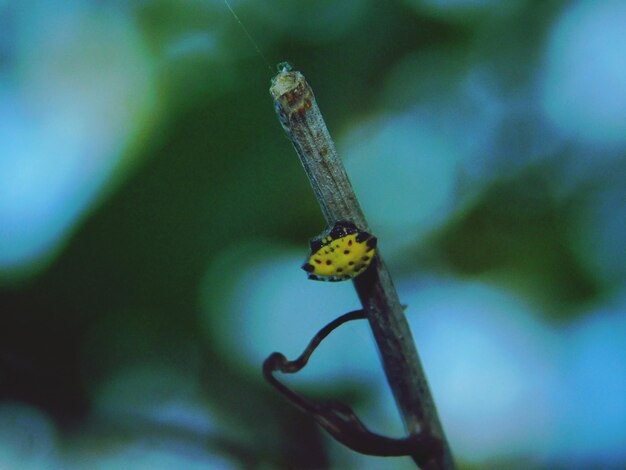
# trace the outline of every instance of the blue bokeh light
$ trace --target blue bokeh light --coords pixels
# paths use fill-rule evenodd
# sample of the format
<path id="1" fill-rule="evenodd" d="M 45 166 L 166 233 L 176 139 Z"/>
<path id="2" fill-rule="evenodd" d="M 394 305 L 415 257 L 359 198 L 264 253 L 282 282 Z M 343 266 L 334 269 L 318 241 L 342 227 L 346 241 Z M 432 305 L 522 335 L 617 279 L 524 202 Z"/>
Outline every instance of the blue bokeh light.
<path id="1" fill-rule="evenodd" d="M 116 171 L 128 166 L 133 157 L 128 148 L 150 124 L 156 104 L 155 84 L 149 55 L 135 28 L 126 16 L 114 10 L 98 17 L 88 6 L 65 5 L 51 11 L 36 2 L 16 6 L 14 35 L 10 42 L 11 68 L 0 79 L 0 115 L 4 116 L 0 132 L 0 275 L 5 276 L 35 269 L 37 263 L 47 259 L 59 248 L 85 212 L 109 184 Z"/>
<path id="2" fill-rule="evenodd" d="M 560 452 L 562 460 L 572 463 L 586 461 L 609 468 L 616 468 L 626 463 L 626 297 L 614 300 L 598 310 L 587 314 L 568 329 L 566 354 L 562 358 L 563 384 L 562 416 L 561 421 L 561 439 L 555 443 L 555 452 Z"/>
<path id="3" fill-rule="evenodd" d="M 52 420 L 40 411 L 32 407 L 19 403 L 6 401 L 0 404 L 0 468 L 7 469 L 18 468 L 28 470 L 39 470 L 56 468 L 59 454 L 57 447 L 57 432 Z"/>
<path id="4" fill-rule="evenodd" d="M 583 143 L 611 146 L 626 144 L 626 55 L 623 48 L 626 43 L 626 2 L 614 1 L 589 1 L 570 3 L 554 26 L 547 45 L 543 97 L 543 107 L 548 118 L 565 136 Z"/>
<path id="5" fill-rule="evenodd" d="M 205 279 L 203 301 L 206 311 L 202 318 L 209 339 L 225 351 L 237 351 L 230 357 L 243 367 L 257 370 L 265 359 L 274 351 L 281 351 L 289 358 L 295 358 L 303 351 L 315 332 L 341 314 L 361 307 L 351 282 L 334 283 L 312 282 L 300 268 L 306 254 L 306 247 L 301 252 L 267 244 L 252 243 L 227 249 L 212 263 Z M 338 329 L 313 356 L 306 372 L 292 379 L 311 384 L 338 381 L 368 381 L 378 364 L 375 347 L 370 343 L 370 335 L 366 322 L 355 322 L 348 328 Z M 241 264 L 241 259 L 247 259 L 245 268 Z M 223 288 L 214 289 L 217 284 Z"/>
<path id="6" fill-rule="evenodd" d="M 519 298 L 495 287 L 479 283 L 460 283 L 449 280 L 405 281 L 399 287 L 403 300 L 409 305 L 407 315 L 435 397 L 444 426 L 456 454 L 463 459 L 476 463 L 513 455 L 523 455 L 537 460 L 546 452 L 555 429 L 555 399 L 558 394 L 557 355 L 559 344 L 552 330 L 534 318 L 531 309 Z"/>
<path id="7" fill-rule="evenodd" d="M 387 241 L 387 246 L 393 249 L 417 241 L 444 222 L 454 207 L 458 165 L 459 161 L 458 149 L 441 134 L 430 128 L 421 112 L 414 110 L 406 113 L 386 116 L 361 124 L 344 137 L 341 144 L 347 170 L 361 204 L 378 236 Z"/>

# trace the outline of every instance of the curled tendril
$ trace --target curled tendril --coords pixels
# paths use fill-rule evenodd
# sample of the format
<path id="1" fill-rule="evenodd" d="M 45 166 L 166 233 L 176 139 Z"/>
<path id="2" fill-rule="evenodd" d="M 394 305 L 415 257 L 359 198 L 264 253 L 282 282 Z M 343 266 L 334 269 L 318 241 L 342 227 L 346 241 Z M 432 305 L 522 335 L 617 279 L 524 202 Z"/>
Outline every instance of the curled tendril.
<path id="1" fill-rule="evenodd" d="M 330 434 L 338 441 L 354 451 L 364 454 L 378 456 L 412 456 L 418 463 L 432 457 L 433 453 L 441 451 L 441 441 L 424 430 L 418 434 L 412 434 L 403 438 L 393 438 L 380 435 L 369 430 L 356 415 L 349 406 L 337 401 L 315 402 L 295 392 L 276 379 L 274 372 L 279 371 L 283 373 L 295 373 L 304 368 L 313 352 L 326 337 L 335 329 L 348 321 L 366 318 L 364 310 L 356 310 L 347 313 L 337 318 L 328 324 L 315 335 L 304 351 L 297 359 L 290 361 L 282 354 L 274 351 L 263 363 L 263 375 L 268 382 L 297 407 L 310 415 Z"/>

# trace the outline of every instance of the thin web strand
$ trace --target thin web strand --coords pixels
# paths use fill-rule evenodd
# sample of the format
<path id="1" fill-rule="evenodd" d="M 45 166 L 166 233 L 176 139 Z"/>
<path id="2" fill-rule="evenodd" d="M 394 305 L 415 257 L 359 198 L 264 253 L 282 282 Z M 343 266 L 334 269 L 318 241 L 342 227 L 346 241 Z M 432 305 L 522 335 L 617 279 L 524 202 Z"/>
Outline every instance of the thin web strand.
<path id="1" fill-rule="evenodd" d="M 228 1 L 229 0 L 223 0 L 226 6 L 240 26 L 243 31 L 259 55 L 265 63 L 272 74 L 274 74 L 274 71 L 266 57 L 261 50 L 257 43 L 234 10 Z"/>

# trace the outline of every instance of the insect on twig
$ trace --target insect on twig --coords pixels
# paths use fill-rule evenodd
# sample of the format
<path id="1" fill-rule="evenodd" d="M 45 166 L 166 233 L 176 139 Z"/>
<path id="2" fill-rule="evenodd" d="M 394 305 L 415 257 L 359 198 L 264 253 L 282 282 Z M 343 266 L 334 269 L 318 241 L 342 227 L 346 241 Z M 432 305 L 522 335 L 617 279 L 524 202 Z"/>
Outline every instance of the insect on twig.
<path id="1" fill-rule="evenodd" d="M 433 436 L 440 441 L 440 446 L 434 446 L 430 455 L 418 457 L 417 448 L 413 458 L 422 468 L 454 469 L 454 464 L 415 346 L 403 309 L 388 271 L 377 248 L 375 255 L 369 261 L 369 267 L 352 280 L 373 332 L 387 378 L 409 435 Z M 288 63 L 279 64 L 279 73 L 273 78 L 270 90 L 280 123 L 290 139 L 304 168 L 328 225 L 333 228 L 338 221 L 348 221 L 360 230 L 370 232 L 368 225 L 319 109 L 312 90 L 300 72 L 292 70 Z"/>

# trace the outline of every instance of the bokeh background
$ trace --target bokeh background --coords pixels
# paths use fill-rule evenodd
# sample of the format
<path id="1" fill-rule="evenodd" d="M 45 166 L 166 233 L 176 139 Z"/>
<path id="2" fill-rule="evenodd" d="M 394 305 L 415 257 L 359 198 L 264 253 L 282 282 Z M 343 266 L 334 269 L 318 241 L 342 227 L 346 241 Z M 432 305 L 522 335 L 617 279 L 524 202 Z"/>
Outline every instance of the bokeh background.
<path id="1" fill-rule="evenodd" d="M 259 365 L 275 349 L 293 358 L 324 323 L 359 305 L 351 283 L 311 283 L 298 268 L 307 253 L 307 240 L 326 227 L 294 151 L 276 119 L 268 90 L 274 64 L 287 59 L 308 78 L 396 283 L 452 447 L 460 468 L 625 468 L 626 455 L 626 1 L 370 0 L 230 0 L 261 54 L 222 1 L 214 0 L 0 0 L 0 469 L 414 469 L 409 458 L 385 459 L 360 456 L 339 446 L 262 382 Z M 354 406 L 372 430 L 396 436 L 404 435 L 366 323 L 355 322 L 330 335 L 301 376 L 287 381 L 308 395 L 338 398 Z"/>

